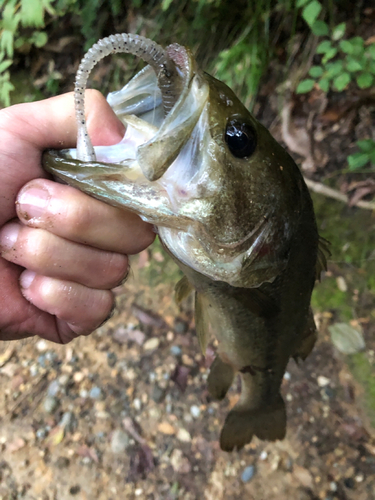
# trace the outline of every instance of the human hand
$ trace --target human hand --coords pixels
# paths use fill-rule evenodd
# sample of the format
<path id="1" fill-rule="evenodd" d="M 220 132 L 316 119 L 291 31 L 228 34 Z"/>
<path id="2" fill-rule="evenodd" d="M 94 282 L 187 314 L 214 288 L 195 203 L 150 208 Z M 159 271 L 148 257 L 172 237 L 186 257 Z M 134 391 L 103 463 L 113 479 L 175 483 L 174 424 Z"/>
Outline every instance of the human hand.
<path id="1" fill-rule="evenodd" d="M 53 182 L 41 166 L 42 150 L 75 147 L 76 131 L 73 93 L 57 97 L 34 103 L 16 105 L 0 111 L 0 340 L 12 340 L 36 335 L 58 343 L 66 343 L 78 336 L 89 334 L 109 317 L 114 305 L 114 296 L 110 290 L 116 286 L 126 277 L 128 270 L 128 254 L 134 254 L 146 248 L 154 239 L 153 228 L 134 214 L 107 205 L 68 186 Z M 99 92 L 89 90 L 86 95 L 88 129 L 93 143 L 107 145 L 117 143 L 123 136 L 124 128 Z"/>

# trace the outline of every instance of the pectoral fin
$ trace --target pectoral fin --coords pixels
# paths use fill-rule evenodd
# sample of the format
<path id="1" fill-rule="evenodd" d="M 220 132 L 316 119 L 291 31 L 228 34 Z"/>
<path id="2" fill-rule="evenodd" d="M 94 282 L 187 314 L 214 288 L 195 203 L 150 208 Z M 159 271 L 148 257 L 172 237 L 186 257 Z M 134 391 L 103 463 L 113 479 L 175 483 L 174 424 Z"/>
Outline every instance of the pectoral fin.
<path id="1" fill-rule="evenodd" d="M 188 280 L 186 276 L 183 276 L 181 280 L 180 280 L 176 283 L 174 291 L 175 293 L 175 300 L 177 304 L 180 304 L 182 300 L 183 300 L 189 296 L 189 294 L 193 291 L 193 287 Z"/>
<path id="2" fill-rule="evenodd" d="M 314 346 L 317 339 L 317 331 L 313 315 L 311 308 L 309 308 L 309 314 L 305 330 L 301 335 L 301 339 L 299 344 L 293 356 L 297 364 L 300 358 L 304 361 L 311 352 Z"/>
<path id="3" fill-rule="evenodd" d="M 210 372 L 207 381 L 208 386 L 208 390 L 212 397 L 219 400 L 223 399 L 232 384 L 234 376 L 234 370 L 232 366 L 228 364 L 223 362 L 218 354 L 210 367 Z"/>

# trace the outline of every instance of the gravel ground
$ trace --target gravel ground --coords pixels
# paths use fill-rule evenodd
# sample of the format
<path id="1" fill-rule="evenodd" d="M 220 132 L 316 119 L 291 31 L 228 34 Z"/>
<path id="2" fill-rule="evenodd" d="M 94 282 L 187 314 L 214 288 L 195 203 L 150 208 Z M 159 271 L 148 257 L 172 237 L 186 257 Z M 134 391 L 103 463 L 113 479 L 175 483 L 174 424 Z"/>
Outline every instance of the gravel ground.
<path id="1" fill-rule="evenodd" d="M 171 298 L 173 290 L 172 278 L 179 273 L 158 248 L 142 254 L 133 265 L 133 279 L 116 291 L 118 308 L 114 317 L 88 338 L 80 338 L 66 346 L 58 346 L 40 339 L 7 344 L 0 357 L 0 379 L 4 389 L 0 397 L 0 415 L 1 421 L 0 500 L 24 499 L 31 500 L 192 499 L 219 500 L 223 498 L 265 500 L 371 500 L 375 498 L 375 433 L 362 410 L 362 390 L 353 379 L 343 357 L 334 350 L 326 330 L 330 313 L 319 314 L 320 336 L 317 346 L 306 362 L 298 366 L 291 361 L 284 379 L 282 390 L 288 409 L 288 434 L 283 442 L 265 443 L 255 439 L 240 452 L 224 453 L 219 449 L 218 436 L 226 414 L 238 399 L 238 387 L 234 385 L 223 402 L 211 402 L 206 388 L 207 368 L 213 358 L 215 343 L 210 344 L 206 358 L 200 354 L 189 301 L 179 310 Z M 156 262 L 156 269 L 151 268 L 150 261 Z"/>

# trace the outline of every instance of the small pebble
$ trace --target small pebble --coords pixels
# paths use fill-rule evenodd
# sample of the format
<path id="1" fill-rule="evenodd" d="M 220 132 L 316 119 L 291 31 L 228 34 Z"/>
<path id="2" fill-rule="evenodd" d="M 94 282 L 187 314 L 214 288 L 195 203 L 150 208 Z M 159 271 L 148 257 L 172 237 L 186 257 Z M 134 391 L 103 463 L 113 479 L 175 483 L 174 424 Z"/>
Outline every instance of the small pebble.
<path id="1" fill-rule="evenodd" d="M 36 347 L 39 352 L 45 352 L 47 350 L 48 346 L 47 342 L 44 340 L 40 340 L 36 343 Z"/>
<path id="2" fill-rule="evenodd" d="M 32 364 L 34 365 L 31 365 L 29 371 L 30 369 L 30 373 L 31 377 L 32 377 L 36 376 L 39 372 L 39 370 L 36 364 Z"/>
<path id="3" fill-rule="evenodd" d="M 198 418 L 200 415 L 200 408 L 196 405 L 192 405 L 190 408 L 190 412 L 193 417 L 194 418 Z"/>
<path id="4" fill-rule="evenodd" d="M 153 337 L 155 338 L 151 338 L 146 341 L 143 346 L 144 350 L 149 351 L 157 349 L 159 347 L 160 341 L 157 337 Z"/>
<path id="5" fill-rule="evenodd" d="M 141 400 L 139 398 L 135 398 L 133 401 L 133 406 L 136 411 L 140 411 L 142 406 Z"/>
<path id="6" fill-rule="evenodd" d="M 241 480 L 245 483 L 250 481 L 253 477 L 255 473 L 255 467 L 253 466 L 247 466 L 244 470 L 241 475 Z"/>
<path id="7" fill-rule="evenodd" d="M 99 399 L 101 398 L 103 394 L 101 389 L 99 387 L 95 386 L 94 387 L 93 386 L 89 392 L 89 397 L 92 399 Z"/>
<path id="8" fill-rule="evenodd" d="M 65 468 L 69 466 L 70 464 L 70 462 L 69 458 L 63 456 L 59 456 L 56 461 L 55 464 L 58 469 L 63 468 Z"/>
<path id="9" fill-rule="evenodd" d="M 330 381 L 331 380 L 324 376 L 318 376 L 317 381 L 319 387 L 324 387 L 328 385 L 329 385 Z"/>
<path id="10" fill-rule="evenodd" d="M 191 440 L 191 436 L 189 432 L 186 429 L 180 428 L 177 433 L 177 439 L 183 442 L 190 442 Z"/>
<path id="11" fill-rule="evenodd" d="M 117 361 L 117 357 L 115 353 L 111 352 L 108 352 L 107 355 L 107 362 L 109 367 L 113 367 L 115 366 Z"/>
<path id="12" fill-rule="evenodd" d="M 181 355 L 182 351 L 180 347 L 176 345 L 173 345 L 170 349 L 170 351 L 172 355 L 177 356 Z"/>
<path id="13" fill-rule="evenodd" d="M 75 495 L 79 493 L 81 489 L 79 485 L 75 485 L 73 486 L 69 489 L 69 493 L 72 495 Z"/>
<path id="14" fill-rule="evenodd" d="M 39 428 L 36 432 L 36 438 L 42 440 L 40 439 L 44 439 L 47 435 L 48 432 L 47 432 L 46 428 Z"/>
<path id="15" fill-rule="evenodd" d="M 151 398 L 157 403 L 161 403 L 163 400 L 165 396 L 165 390 L 161 388 L 158 384 L 155 384 L 153 387 L 151 394 Z"/>
<path id="16" fill-rule="evenodd" d="M 40 366 L 44 368 L 46 367 L 46 357 L 43 353 L 43 355 L 38 356 L 37 361 Z"/>
<path id="17" fill-rule="evenodd" d="M 291 376 L 289 372 L 285 372 L 283 378 L 288 381 L 291 379 Z"/>
<path id="18" fill-rule="evenodd" d="M 262 451 L 259 457 L 259 459 L 263 461 L 267 459 L 268 455 L 267 451 L 263 450 L 265 451 Z"/>
<path id="19" fill-rule="evenodd" d="M 83 389 L 81 390 L 80 390 L 79 394 L 81 398 L 87 398 L 89 393 L 88 392 L 87 390 Z"/>
<path id="20" fill-rule="evenodd" d="M 111 447 L 111 451 L 116 454 L 120 454 L 124 452 L 127 448 L 129 445 L 129 437 L 126 433 L 119 429 L 117 429 L 113 432 L 110 445 Z"/>
<path id="21" fill-rule="evenodd" d="M 355 483 L 353 479 L 354 478 L 349 477 L 344 480 L 344 485 L 349 489 L 353 489 L 355 485 Z"/>
<path id="22" fill-rule="evenodd" d="M 58 404 L 58 402 L 56 398 L 55 397 L 47 396 L 44 401 L 43 406 L 44 410 L 48 413 L 53 413 L 56 408 L 57 408 Z"/>
<path id="23" fill-rule="evenodd" d="M 61 419 L 59 423 L 60 426 L 66 428 L 66 431 L 70 432 L 71 430 L 72 432 L 72 425 L 74 420 L 74 416 L 72 412 L 64 412 Z"/>
<path id="24" fill-rule="evenodd" d="M 338 491 L 337 490 L 337 486 L 336 482 L 332 481 L 329 486 L 331 491 L 334 492 Z"/>
<path id="25" fill-rule="evenodd" d="M 59 380 L 53 380 L 49 385 L 47 391 L 48 395 L 54 397 L 57 395 L 60 389 L 60 385 L 58 381 Z"/>

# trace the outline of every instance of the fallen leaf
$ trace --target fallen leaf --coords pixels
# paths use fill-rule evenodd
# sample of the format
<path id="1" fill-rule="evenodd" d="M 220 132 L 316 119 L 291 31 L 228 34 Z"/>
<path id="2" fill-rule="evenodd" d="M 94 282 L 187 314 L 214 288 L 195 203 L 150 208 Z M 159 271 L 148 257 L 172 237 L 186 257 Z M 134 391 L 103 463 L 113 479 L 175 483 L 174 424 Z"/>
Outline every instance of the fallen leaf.
<path id="1" fill-rule="evenodd" d="M 348 324 L 344 323 L 336 323 L 328 328 L 331 336 L 332 343 L 338 350 L 344 354 L 353 354 L 361 351 L 365 348 L 365 344 L 362 333 L 359 329 L 355 328 Z"/>

